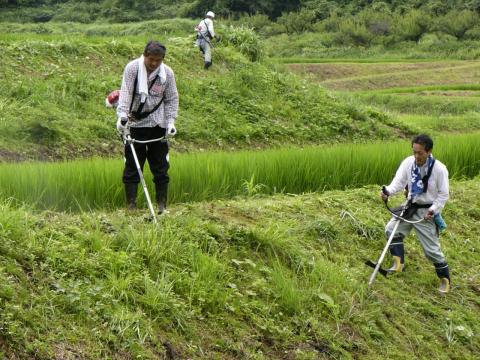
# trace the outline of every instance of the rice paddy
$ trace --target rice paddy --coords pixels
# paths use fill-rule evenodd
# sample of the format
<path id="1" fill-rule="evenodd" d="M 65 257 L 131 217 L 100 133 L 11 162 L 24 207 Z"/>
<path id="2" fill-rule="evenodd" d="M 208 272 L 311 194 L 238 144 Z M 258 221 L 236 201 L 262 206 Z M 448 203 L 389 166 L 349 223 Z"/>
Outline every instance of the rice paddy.
<path id="1" fill-rule="evenodd" d="M 171 160 L 170 202 L 178 203 L 263 194 L 286 193 L 297 194 L 335 189 L 344 189 L 389 182 L 401 160 L 410 154 L 410 144 L 408 139 L 394 142 L 381 142 L 366 144 L 341 144 L 333 146 L 275 149 L 263 151 L 222 152 L 186 154 L 172 153 Z M 25 202 L 41 209 L 74 210 L 86 210 L 98 208 L 114 208 L 124 206 L 123 186 L 121 179 L 123 161 L 97 158 L 93 160 L 83 160 L 59 163 L 0 164 L 0 196 L 20 203 Z M 439 138 L 435 144 L 434 155 L 448 166 L 451 177 L 455 179 L 475 177 L 480 171 L 480 133 Z M 146 168 L 145 173 L 148 185 L 152 185 L 150 172 Z"/>

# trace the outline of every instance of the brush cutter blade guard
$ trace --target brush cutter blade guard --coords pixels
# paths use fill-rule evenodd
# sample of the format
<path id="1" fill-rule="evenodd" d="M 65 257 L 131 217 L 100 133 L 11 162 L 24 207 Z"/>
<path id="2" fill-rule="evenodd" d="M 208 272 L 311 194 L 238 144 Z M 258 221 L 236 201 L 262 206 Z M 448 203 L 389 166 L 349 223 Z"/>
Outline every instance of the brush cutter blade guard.
<path id="1" fill-rule="evenodd" d="M 115 108 L 117 107 L 120 94 L 120 90 L 114 90 L 109 94 L 105 100 L 105 103 L 107 107 L 111 108 Z"/>
<path id="2" fill-rule="evenodd" d="M 377 264 L 378 263 L 375 263 L 370 260 L 366 260 L 365 263 L 365 265 L 370 266 L 368 267 L 376 268 Z M 380 267 L 378 271 L 381 274 L 386 277 L 387 277 L 388 273 L 388 271 Z"/>

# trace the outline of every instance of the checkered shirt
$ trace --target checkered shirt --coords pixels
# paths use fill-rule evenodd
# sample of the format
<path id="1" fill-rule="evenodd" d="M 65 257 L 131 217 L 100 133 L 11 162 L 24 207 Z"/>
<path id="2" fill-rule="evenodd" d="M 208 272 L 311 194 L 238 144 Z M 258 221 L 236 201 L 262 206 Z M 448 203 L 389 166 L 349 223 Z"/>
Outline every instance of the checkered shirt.
<path id="1" fill-rule="evenodd" d="M 154 127 L 158 125 L 163 128 L 167 128 L 169 125 L 173 125 L 177 116 L 179 100 L 174 73 L 170 67 L 165 64 L 166 80 L 165 84 L 161 84 L 160 78 L 156 79 L 154 84 L 150 89 L 144 106 L 141 112 L 147 112 L 153 109 L 160 101 L 164 95 L 164 101 L 157 110 L 145 118 L 130 125 L 133 127 Z M 118 117 L 127 117 L 130 110 L 135 79 L 138 71 L 138 60 L 133 60 L 125 67 L 117 110 Z M 137 110 L 140 103 L 140 98 L 138 82 L 133 104 L 132 111 Z M 149 75 L 148 84 L 149 88 L 159 71 L 159 68 Z"/>

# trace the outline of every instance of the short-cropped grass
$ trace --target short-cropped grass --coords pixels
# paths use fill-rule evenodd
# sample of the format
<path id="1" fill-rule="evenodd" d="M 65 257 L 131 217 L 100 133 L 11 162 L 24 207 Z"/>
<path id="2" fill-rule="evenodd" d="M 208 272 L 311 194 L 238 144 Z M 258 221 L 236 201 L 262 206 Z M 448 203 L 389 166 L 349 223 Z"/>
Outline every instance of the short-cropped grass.
<path id="1" fill-rule="evenodd" d="M 297 194 L 307 192 L 357 187 L 369 184 L 381 184 L 389 182 L 401 160 L 411 153 L 409 140 L 388 143 L 350 144 L 302 148 L 288 148 L 279 150 L 182 154 L 173 153 L 171 157 L 171 169 L 170 202 L 178 203 L 256 194 L 291 193 Z M 16 201 L 29 203 L 38 208 L 81 210 L 100 208 L 115 208 L 124 204 L 123 186 L 121 182 L 122 160 L 95 159 L 61 163 L 0 164 L 0 193 L 2 198 L 12 198 Z M 480 168 L 480 133 L 442 137 L 435 139 L 434 155 L 448 166 L 452 178 L 472 177 L 478 175 Z M 145 173 L 151 192 L 153 191 L 150 172 L 146 169 Z"/>

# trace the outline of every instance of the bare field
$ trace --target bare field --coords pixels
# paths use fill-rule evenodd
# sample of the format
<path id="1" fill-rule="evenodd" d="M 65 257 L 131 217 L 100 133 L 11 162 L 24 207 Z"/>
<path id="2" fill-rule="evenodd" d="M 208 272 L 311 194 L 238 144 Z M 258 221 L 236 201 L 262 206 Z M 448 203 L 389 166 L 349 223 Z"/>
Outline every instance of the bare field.
<path id="1" fill-rule="evenodd" d="M 432 85 L 479 84 L 480 80 L 480 63 L 473 61 L 444 61 L 440 62 L 398 63 L 330 63 L 308 64 L 289 64 L 288 67 L 295 73 L 302 74 L 332 90 L 343 91 L 356 91 L 375 90 L 391 88 Z"/>

